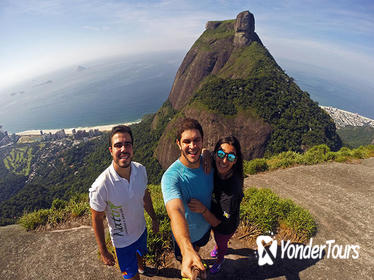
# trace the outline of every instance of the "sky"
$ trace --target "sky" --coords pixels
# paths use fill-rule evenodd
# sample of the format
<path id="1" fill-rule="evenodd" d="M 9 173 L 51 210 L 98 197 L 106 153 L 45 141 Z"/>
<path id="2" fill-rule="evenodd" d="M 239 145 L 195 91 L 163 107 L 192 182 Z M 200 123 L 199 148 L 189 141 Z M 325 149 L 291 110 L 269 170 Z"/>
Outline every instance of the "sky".
<path id="1" fill-rule="evenodd" d="M 241 11 L 248 10 L 255 16 L 257 34 L 276 60 L 287 59 L 322 68 L 335 73 L 373 85 L 374 63 L 374 0 L 333 1 L 315 0 L 311 1 L 293 0 L 286 1 L 274 0 L 231 1 L 177 0 L 150 1 L 90 0 L 53 0 L 49 1 L 31 0 L 0 0 L 0 90 L 27 79 L 72 65 L 76 65 L 92 60 L 113 56 L 154 51 L 181 50 L 187 51 L 204 30 L 206 21 L 232 19 Z"/>

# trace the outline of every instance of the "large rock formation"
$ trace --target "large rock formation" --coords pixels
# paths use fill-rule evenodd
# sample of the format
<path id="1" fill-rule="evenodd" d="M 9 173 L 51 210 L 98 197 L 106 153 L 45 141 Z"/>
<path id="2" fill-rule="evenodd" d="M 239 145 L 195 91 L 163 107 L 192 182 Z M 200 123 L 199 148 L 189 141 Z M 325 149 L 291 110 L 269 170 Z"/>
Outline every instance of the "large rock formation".
<path id="1" fill-rule="evenodd" d="M 257 41 L 260 42 L 259 38 L 255 32 L 255 22 L 253 14 L 252 14 L 247 11 L 243 12 L 242 12 L 237 16 L 234 27 L 235 32 L 234 39 L 234 46 L 237 47 L 241 47 L 245 46 L 249 44 L 253 41 Z"/>
<path id="2" fill-rule="evenodd" d="M 164 127 L 163 133 L 157 144 L 155 155 L 163 169 L 167 168 L 179 155 L 179 151 L 175 141 L 175 132 L 181 120 L 186 117 L 197 119 L 201 124 L 204 130 L 204 146 L 209 149 L 213 149 L 216 142 L 219 138 L 230 135 L 236 136 L 241 143 L 243 155 L 246 160 L 263 156 L 267 148 L 270 144 L 273 152 L 278 152 L 290 149 L 299 150 L 303 147 L 313 145 L 322 139 L 320 143 L 334 142 L 336 137 L 332 121 L 292 80 L 287 76 L 264 46 L 255 31 L 255 22 L 253 14 L 246 11 L 239 14 L 235 20 L 211 21 L 206 24 L 206 30 L 194 44 L 187 54 L 178 70 L 168 99 L 153 119 L 151 128 L 155 130 Z"/>
<path id="3" fill-rule="evenodd" d="M 254 41 L 261 43 L 260 39 L 254 31 L 255 27 L 254 16 L 250 12 L 246 11 L 239 14 L 236 20 L 232 20 L 220 22 L 215 21 L 206 23 L 206 31 L 192 47 L 185 57 L 178 71 L 169 96 L 169 99 L 174 109 L 179 110 L 186 105 L 193 94 L 205 77 L 212 74 L 216 74 L 224 67 L 235 48 L 239 48 L 248 45 Z M 223 33 L 220 39 L 213 35 L 217 33 Z"/>

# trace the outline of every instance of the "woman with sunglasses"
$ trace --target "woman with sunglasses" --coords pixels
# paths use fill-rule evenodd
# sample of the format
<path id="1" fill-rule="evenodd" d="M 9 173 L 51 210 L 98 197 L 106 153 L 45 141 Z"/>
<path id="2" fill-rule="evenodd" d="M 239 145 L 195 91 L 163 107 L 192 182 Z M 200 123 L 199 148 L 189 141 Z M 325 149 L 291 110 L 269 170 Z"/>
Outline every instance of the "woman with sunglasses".
<path id="1" fill-rule="evenodd" d="M 239 214 L 240 206 L 243 196 L 243 162 L 239 140 L 233 136 L 222 138 L 216 144 L 213 157 L 215 170 L 214 181 L 214 189 L 212 197 L 212 209 L 210 210 L 203 205 L 198 199 L 192 199 L 188 205 L 193 212 L 201 213 L 206 220 L 212 225 L 216 245 L 211 252 L 211 257 L 217 257 L 216 261 L 210 270 L 210 274 L 215 274 L 221 270 L 224 261 L 224 257 L 227 250 L 228 242 L 236 230 L 239 224 L 240 215 Z"/>

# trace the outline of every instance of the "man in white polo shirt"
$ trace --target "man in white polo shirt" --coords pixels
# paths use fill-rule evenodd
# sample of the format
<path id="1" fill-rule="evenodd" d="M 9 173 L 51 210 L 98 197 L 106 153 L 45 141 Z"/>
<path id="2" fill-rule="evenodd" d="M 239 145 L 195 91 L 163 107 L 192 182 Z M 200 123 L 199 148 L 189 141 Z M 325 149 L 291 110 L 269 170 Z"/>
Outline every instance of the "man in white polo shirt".
<path id="1" fill-rule="evenodd" d="M 147 174 L 144 166 L 136 162 L 132 162 L 133 154 L 133 138 L 131 130 L 128 126 L 120 125 L 113 128 L 109 137 L 109 150 L 113 159 L 112 164 L 98 177 L 89 190 L 91 212 L 92 214 L 92 224 L 102 260 L 107 265 L 115 265 L 114 256 L 108 252 L 105 242 L 104 227 L 103 221 L 105 216 L 108 222 L 111 239 L 116 251 L 118 262 L 124 279 L 139 279 L 139 273 L 144 273 L 143 258 L 147 248 L 147 235 L 146 224 L 144 216 L 144 208 L 152 219 L 152 230 L 157 233 L 159 225 L 153 206 L 150 194 L 147 188 Z"/>

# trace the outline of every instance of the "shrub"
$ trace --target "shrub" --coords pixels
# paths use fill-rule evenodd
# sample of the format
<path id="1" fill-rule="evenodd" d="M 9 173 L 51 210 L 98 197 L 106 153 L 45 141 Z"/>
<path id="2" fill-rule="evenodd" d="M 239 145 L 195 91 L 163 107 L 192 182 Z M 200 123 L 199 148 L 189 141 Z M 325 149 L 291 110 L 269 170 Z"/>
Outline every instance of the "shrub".
<path id="1" fill-rule="evenodd" d="M 280 208 L 282 214 L 280 218 L 280 223 L 284 223 L 289 229 L 297 235 L 299 239 L 305 240 L 315 235 L 317 226 L 310 212 L 295 204 L 292 200 L 288 199 L 280 199 Z"/>
<path id="2" fill-rule="evenodd" d="M 336 160 L 337 157 L 336 152 L 328 152 L 325 157 L 327 161 L 332 161 Z"/>
<path id="3" fill-rule="evenodd" d="M 351 156 L 351 151 L 350 149 L 346 147 L 342 147 L 337 153 L 339 156 L 343 156 L 347 157 Z"/>
<path id="4" fill-rule="evenodd" d="M 79 202 L 71 201 L 67 207 L 67 211 L 71 213 L 71 215 L 73 218 L 78 217 L 80 217 L 86 214 L 89 214 L 90 212 L 90 208 L 88 203 L 86 202 Z"/>
<path id="5" fill-rule="evenodd" d="M 364 159 L 374 156 L 374 145 L 362 146 L 356 149 L 352 150 L 346 147 L 341 148 L 338 152 L 332 152 L 328 146 L 324 144 L 315 146 L 302 154 L 292 151 L 284 152 L 267 159 L 257 159 L 250 161 L 244 161 L 244 173 L 252 175 L 265 170 L 272 170 L 280 168 L 285 168 L 300 164 L 306 165 L 310 165 L 328 161 L 345 162 L 354 159 Z"/>
<path id="6" fill-rule="evenodd" d="M 275 156 L 274 156 L 268 160 L 268 163 L 271 170 L 281 168 L 285 168 L 298 164 L 302 163 L 302 157 L 303 156 L 298 153 L 291 151 L 287 151 L 289 152 L 283 152 Z"/>
<path id="7" fill-rule="evenodd" d="M 65 209 L 57 210 L 52 210 L 52 208 L 49 214 L 47 224 L 53 227 L 66 221 L 69 217 L 69 215 Z"/>
<path id="8" fill-rule="evenodd" d="M 366 148 L 362 146 L 360 146 L 360 147 L 353 150 L 352 149 L 352 153 L 351 153 L 354 158 L 362 159 L 370 157 L 369 156 L 369 150 Z"/>
<path id="9" fill-rule="evenodd" d="M 19 222 L 27 231 L 32 230 L 34 230 L 40 226 L 45 225 L 47 224 L 49 215 L 50 215 L 51 210 L 47 209 L 43 209 L 41 210 L 40 210 L 25 214 L 20 218 Z"/>
<path id="10" fill-rule="evenodd" d="M 85 193 L 81 194 L 77 194 L 73 195 L 68 204 L 66 207 L 66 210 L 73 218 L 82 216 L 90 213 L 90 209 L 88 195 Z"/>
<path id="11" fill-rule="evenodd" d="M 253 225 L 258 228 L 262 232 L 275 231 L 278 224 L 278 217 L 280 216 L 279 207 L 279 197 L 275 194 L 269 189 L 262 189 L 250 188 L 245 190 L 243 201 L 241 205 L 241 219 L 245 224 L 249 224 Z"/>
<path id="12" fill-rule="evenodd" d="M 50 209 L 42 209 L 28 214 L 24 214 L 19 220 L 19 223 L 23 226 L 28 230 L 33 230 L 39 227 L 48 225 L 54 227 L 67 221 L 72 219 L 86 215 L 90 214 L 90 209 L 88 201 L 88 194 L 75 194 L 69 201 L 65 201 L 60 199 L 56 199 L 54 200 Z"/>
<path id="13" fill-rule="evenodd" d="M 151 218 L 146 214 L 145 216 L 147 225 L 148 235 L 147 245 L 148 251 L 147 260 L 155 265 L 159 265 L 161 261 L 161 257 L 165 251 L 168 251 L 172 247 L 171 243 L 172 237 L 170 223 L 167 213 L 165 208 L 160 185 L 148 185 L 148 189 L 150 190 L 153 204 L 154 208 L 159 221 L 159 232 L 155 235 L 152 230 L 152 225 Z"/>
<path id="14" fill-rule="evenodd" d="M 308 150 L 303 156 L 303 163 L 309 165 L 320 163 L 326 161 L 326 154 L 330 152 L 330 148 L 326 145 L 325 144 L 321 145 L 315 146 Z"/>
<path id="15" fill-rule="evenodd" d="M 308 211 L 297 205 L 292 201 L 288 199 L 281 199 L 269 189 L 248 188 L 244 192 L 245 196 L 241 205 L 240 217 L 244 224 L 248 226 L 255 227 L 260 234 L 264 234 L 268 232 L 276 232 L 281 225 L 286 226 L 287 230 L 294 233 L 300 241 L 304 241 L 313 236 L 316 232 L 316 224 L 312 216 Z"/>
<path id="16" fill-rule="evenodd" d="M 53 200 L 51 208 L 53 210 L 59 210 L 65 208 L 68 203 L 67 201 L 57 198 Z"/>
<path id="17" fill-rule="evenodd" d="M 265 159 L 252 159 L 254 160 L 244 162 L 244 173 L 249 174 L 255 174 L 259 172 L 263 172 L 267 170 L 269 168 L 267 163 Z"/>

